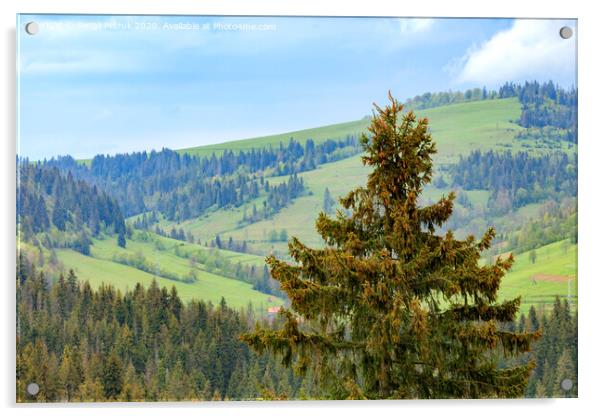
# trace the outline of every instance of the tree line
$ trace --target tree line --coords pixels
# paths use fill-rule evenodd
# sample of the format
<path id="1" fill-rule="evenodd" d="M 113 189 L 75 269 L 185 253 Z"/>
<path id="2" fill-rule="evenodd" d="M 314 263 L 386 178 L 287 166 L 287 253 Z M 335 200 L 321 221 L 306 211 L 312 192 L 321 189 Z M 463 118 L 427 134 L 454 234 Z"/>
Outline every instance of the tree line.
<path id="1" fill-rule="evenodd" d="M 526 82 L 522 85 L 508 83 L 501 87 L 505 95 L 517 96 L 521 104 L 521 115 L 518 121 L 519 125 L 530 129 L 522 133 L 523 138 L 526 133 L 536 138 L 547 138 L 577 143 L 577 119 L 578 93 L 575 88 L 565 89 L 556 85 L 551 81 L 541 83 L 535 81 Z"/>
<path id="2" fill-rule="evenodd" d="M 17 262 L 17 402 L 97 401 L 224 400 L 291 399 L 326 398 L 328 393 L 320 389 L 314 374 L 310 369 L 304 378 L 281 366 L 279 357 L 255 353 L 238 339 L 260 319 L 251 308 L 239 311 L 231 310 L 223 300 L 219 305 L 196 301 L 184 305 L 175 289 L 159 288 L 155 282 L 147 289 L 139 285 L 124 294 L 108 285 L 93 290 L 87 282 L 80 282 L 73 270 L 53 283 L 24 256 L 19 256 Z M 551 311 L 531 309 L 515 323 L 507 323 L 507 330 L 530 331 L 541 330 L 542 336 L 528 355 L 521 358 L 521 363 L 533 359 L 537 364 L 527 386 L 525 397 L 577 397 L 577 315 L 568 304 L 557 299 Z M 27 394 L 26 385 L 36 382 L 40 387 L 40 392 L 34 396 Z M 559 385 L 567 378 L 573 381 L 574 387 L 566 392 Z M 517 365 L 513 359 L 502 359 L 502 367 Z M 275 328 L 282 324 L 277 318 L 270 324 Z"/>
<path id="3" fill-rule="evenodd" d="M 511 153 L 510 151 L 500 152 L 489 151 L 484 153 L 478 150 L 471 152 L 467 157 L 461 156 L 459 162 L 451 168 L 452 184 L 466 190 L 481 189 L 490 191 L 488 207 L 496 215 L 505 214 L 511 210 L 528 204 L 546 199 L 559 200 L 563 197 L 576 197 L 577 185 L 577 154 L 568 155 L 564 152 L 560 152 L 538 156 L 532 156 L 525 152 Z"/>
<path id="4" fill-rule="evenodd" d="M 133 290 L 122 293 L 110 286 L 102 286 L 94 291 L 87 282 L 80 282 L 72 271 L 52 285 L 25 257 L 19 257 L 17 272 L 17 401 L 148 401 L 171 400 L 230 400 L 299 397 L 305 384 L 289 370 L 282 368 L 274 358 L 254 353 L 237 338 L 257 319 L 251 307 L 244 311 L 235 311 L 229 308 L 224 300 L 218 305 L 195 301 L 183 305 L 175 289 L 159 288 L 155 281 L 147 290 L 138 284 Z M 41 388 L 36 396 L 27 394 L 26 385 L 36 382 Z"/>
<path id="5" fill-rule="evenodd" d="M 64 172 L 69 172 L 75 177 L 97 186 L 117 200 L 125 216 L 130 216 L 154 210 L 164 215 L 165 219 L 179 221 L 197 217 L 210 209 L 237 206 L 256 198 L 263 192 L 268 195 L 278 192 L 279 188 L 268 188 L 264 177 L 271 175 L 288 175 L 315 168 L 319 164 L 347 157 L 358 152 L 357 139 L 352 135 L 340 140 L 327 140 L 318 144 L 310 139 L 303 144 L 293 139 L 278 146 L 237 152 L 226 150 L 223 154 L 200 157 L 167 149 L 157 151 L 112 155 L 97 155 L 87 164 L 79 163 L 69 156 L 61 157 L 42 162 L 46 166 L 58 167 Z"/>
<path id="6" fill-rule="evenodd" d="M 463 92 L 459 91 L 427 92 L 406 100 L 404 104 L 405 108 L 416 110 L 424 109 L 442 106 L 459 103 L 485 100 L 498 98 L 500 95 L 496 90 L 488 90 L 484 87 L 482 88 L 474 88 L 468 89 Z"/>
<path id="7" fill-rule="evenodd" d="M 70 172 L 64 175 L 55 167 L 49 167 L 41 163 L 34 163 L 25 159 L 18 161 L 17 208 L 17 221 L 20 237 L 25 241 L 33 241 L 36 234 L 45 233 L 41 241 L 47 248 L 60 247 L 69 247 L 88 255 L 91 243 L 90 236 L 97 236 L 102 232 L 118 235 L 118 245 L 125 246 L 126 227 L 122 212 L 116 201 L 95 186 L 74 178 Z M 50 233 L 54 229 L 60 233 Z"/>
<path id="8" fill-rule="evenodd" d="M 262 207 L 258 210 L 255 203 L 252 205 L 251 212 L 247 211 L 246 206 L 243 212 L 242 224 L 249 224 L 270 218 L 292 202 L 292 200 L 301 195 L 305 192 L 304 180 L 295 173 L 286 180 L 276 185 L 269 185 L 269 191 L 266 198 L 262 203 Z"/>
<path id="9" fill-rule="evenodd" d="M 578 313 L 572 310 L 571 305 L 566 299 L 562 301 L 557 297 L 550 311 L 538 310 L 532 305 L 527 315 L 522 314 L 517 322 L 510 323 L 507 328 L 522 331 L 542 331 L 542 337 L 534 346 L 533 350 L 519 359 L 505 359 L 501 362 L 503 366 L 510 366 L 534 360 L 536 364 L 535 369 L 529 380 L 525 393 L 525 397 L 577 397 L 578 389 Z M 564 380 L 570 380 L 570 385 L 564 384 L 568 389 L 563 388 Z"/>
<path id="10" fill-rule="evenodd" d="M 495 99 L 517 97 L 521 105 L 521 115 L 517 121 L 519 125 L 529 128 L 519 134 L 519 138 L 531 138 L 555 141 L 562 140 L 577 144 L 577 116 L 578 94 L 577 89 L 573 88 L 566 89 L 554 84 L 551 80 L 543 83 L 537 81 L 527 82 L 520 84 L 507 82 L 497 90 L 488 90 L 484 87 L 468 89 L 464 92 L 458 91 L 428 92 L 406 100 L 405 107 L 418 110 L 459 103 Z"/>

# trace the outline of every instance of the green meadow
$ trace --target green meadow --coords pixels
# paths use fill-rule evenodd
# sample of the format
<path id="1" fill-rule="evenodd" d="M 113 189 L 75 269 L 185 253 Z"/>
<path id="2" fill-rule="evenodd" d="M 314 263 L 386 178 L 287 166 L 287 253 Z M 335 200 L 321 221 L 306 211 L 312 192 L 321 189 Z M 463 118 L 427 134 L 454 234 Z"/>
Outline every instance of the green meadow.
<path id="1" fill-rule="evenodd" d="M 223 296 L 229 306 L 236 308 L 244 308 L 251 302 L 256 310 L 263 311 L 268 307 L 281 305 L 285 302 L 278 297 L 265 294 L 253 289 L 251 284 L 223 276 L 206 270 L 205 264 L 194 264 L 197 281 L 190 283 L 169 279 L 123 264 L 113 261 L 115 255 L 124 253 L 133 254 L 142 253 L 148 261 L 163 269 L 186 276 L 191 268 L 190 261 L 175 254 L 176 246 L 180 254 L 208 249 L 164 237 L 152 235 L 163 244 L 160 250 L 156 248 L 155 242 L 143 242 L 129 239 L 126 249 L 120 248 L 113 239 L 93 240 L 90 257 L 69 249 L 57 250 L 57 256 L 67 269 L 72 268 L 81 280 L 88 280 L 93 288 L 105 284 L 110 284 L 123 291 L 134 288 L 138 282 L 148 288 L 154 278 L 160 286 L 170 289 L 174 285 L 184 302 L 194 299 L 209 301 L 217 305 Z M 219 250 L 220 255 L 234 262 L 249 264 L 264 265 L 264 258 L 257 256 Z"/>
<path id="2" fill-rule="evenodd" d="M 519 118 L 520 114 L 520 104 L 516 98 L 508 98 L 455 104 L 417 111 L 417 116 L 429 118 L 432 133 L 438 145 L 440 157 L 461 154 L 477 148 L 492 148 L 496 146 L 513 146 L 513 138 L 516 132 L 523 128 L 511 122 Z M 249 150 L 253 148 L 275 147 L 282 143 L 286 143 L 292 138 L 302 143 L 309 139 L 313 139 L 317 143 L 330 139 L 339 139 L 351 135 L 358 135 L 365 132 L 371 119 L 366 117 L 359 120 L 279 134 L 234 141 L 218 144 L 182 149 L 178 152 L 201 156 L 209 156 L 214 153 L 219 154 L 226 150 Z"/>
<path id="3" fill-rule="evenodd" d="M 499 294 L 502 299 L 508 299 L 521 296 L 522 300 L 521 310 L 526 313 L 531 304 L 537 308 L 546 305 L 550 305 L 556 297 L 567 298 L 570 290 L 572 304 L 577 304 L 577 244 L 570 244 L 567 239 L 543 246 L 535 250 L 536 254 L 535 263 L 530 261 L 528 252 L 515 256 L 515 261 L 512 268 L 503 279 Z"/>

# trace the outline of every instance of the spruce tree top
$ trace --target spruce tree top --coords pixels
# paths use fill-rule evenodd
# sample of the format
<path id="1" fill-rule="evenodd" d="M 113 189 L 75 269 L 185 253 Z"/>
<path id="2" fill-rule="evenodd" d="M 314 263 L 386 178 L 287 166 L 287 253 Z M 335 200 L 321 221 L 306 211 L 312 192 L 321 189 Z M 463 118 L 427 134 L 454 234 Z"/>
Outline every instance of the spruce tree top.
<path id="1" fill-rule="evenodd" d="M 429 132 L 427 119 L 417 119 L 412 112 L 404 113 L 402 105 L 389 94 L 390 104 L 384 108 L 376 106 L 368 133 L 360 139 L 365 152 L 363 163 L 373 168 L 366 186 L 355 189 L 339 201 L 350 214 L 339 210 L 335 219 L 320 213 L 315 226 L 326 243 L 322 249 L 310 248 L 293 237 L 288 246 L 295 265 L 271 257 L 267 259 L 273 276 L 290 299 L 290 310 L 282 310 L 284 323 L 281 329 L 256 328 L 254 332 L 243 336 L 243 340 L 260 352 L 266 349 L 282 355 L 284 364 L 294 366 L 303 373 L 310 366 L 318 376 L 325 398 L 450 398 L 517 397 L 522 395 L 534 363 L 504 369 L 497 368 L 500 354 L 518 355 L 529 350 L 538 333 L 516 333 L 502 330 L 500 323 L 514 321 L 521 299 L 496 302 L 501 280 L 514 258 L 497 259 L 494 265 L 480 265 L 480 254 L 489 247 L 495 234 L 491 227 L 478 242 L 473 236 L 458 241 L 450 230 L 442 236 L 438 230 L 452 215 L 454 194 L 443 197 L 433 205 L 421 207 L 417 201 L 424 186 L 430 182 L 436 148 Z"/>

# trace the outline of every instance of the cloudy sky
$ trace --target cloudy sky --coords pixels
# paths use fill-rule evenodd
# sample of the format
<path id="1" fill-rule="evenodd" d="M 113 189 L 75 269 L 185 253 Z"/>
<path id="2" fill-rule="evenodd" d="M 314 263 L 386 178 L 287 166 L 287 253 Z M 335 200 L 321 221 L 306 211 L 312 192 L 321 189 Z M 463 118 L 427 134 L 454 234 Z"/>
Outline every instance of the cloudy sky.
<path id="1" fill-rule="evenodd" d="M 388 89 L 401 100 L 427 91 L 456 90 L 477 87 L 495 88 L 507 81 L 550 80 L 566 87 L 575 85 L 576 69 L 575 53 L 576 39 L 562 40 L 557 33 L 562 25 L 576 26 L 574 21 L 487 19 L 438 19 L 219 17 L 42 16 L 20 15 L 19 20 L 18 50 L 19 154 L 36 160 L 66 153 L 78 158 L 136 150 L 186 147 L 277 133 L 357 119 L 371 113 L 371 102 L 384 102 Z M 31 37 L 22 29 L 30 21 L 38 22 L 39 32 Z"/>

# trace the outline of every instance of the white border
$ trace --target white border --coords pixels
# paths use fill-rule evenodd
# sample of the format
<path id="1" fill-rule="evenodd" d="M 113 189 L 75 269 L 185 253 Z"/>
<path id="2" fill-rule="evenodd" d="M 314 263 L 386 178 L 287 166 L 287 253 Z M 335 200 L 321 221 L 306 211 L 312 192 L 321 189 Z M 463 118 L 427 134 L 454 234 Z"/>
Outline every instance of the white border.
<path id="1" fill-rule="evenodd" d="M 89 0 L 76 2 L 65 0 L 4 0 L 0 2 L 2 33 L 2 122 L 3 135 L 2 164 L 2 203 L 0 255 L 2 260 L 2 335 L 0 365 L 0 379 L 1 405 L 8 408 L 4 414 L 23 413 L 42 413 L 51 415 L 120 413 L 158 415 L 173 407 L 178 414 L 216 413 L 262 415 L 298 415 L 334 413 L 361 414 L 374 410 L 385 413 L 415 412 L 440 415 L 471 414 L 505 415 L 512 413 L 569 414 L 587 414 L 594 413 L 602 371 L 599 358 L 600 334 L 600 276 L 598 264 L 600 227 L 601 198 L 599 180 L 602 176 L 600 169 L 601 145 L 599 102 L 602 98 L 599 77 L 602 72 L 600 63 L 601 15 L 594 10 L 596 2 L 501 0 L 497 2 L 460 0 L 446 1 L 423 0 L 416 2 L 370 0 L 366 1 L 230 1 L 174 0 Z M 502 17 L 579 18 L 579 252 L 580 294 L 579 311 L 580 328 L 579 351 L 579 399 L 563 400 L 371 402 L 210 403 L 205 404 L 171 403 L 133 405 L 107 404 L 90 407 L 80 405 L 18 406 L 14 405 L 14 346 L 15 308 L 14 294 L 15 238 L 15 24 L 17 12 L 26 13 L 210 14 L 251 15 L 348 15 L 373 16 Z"/>

